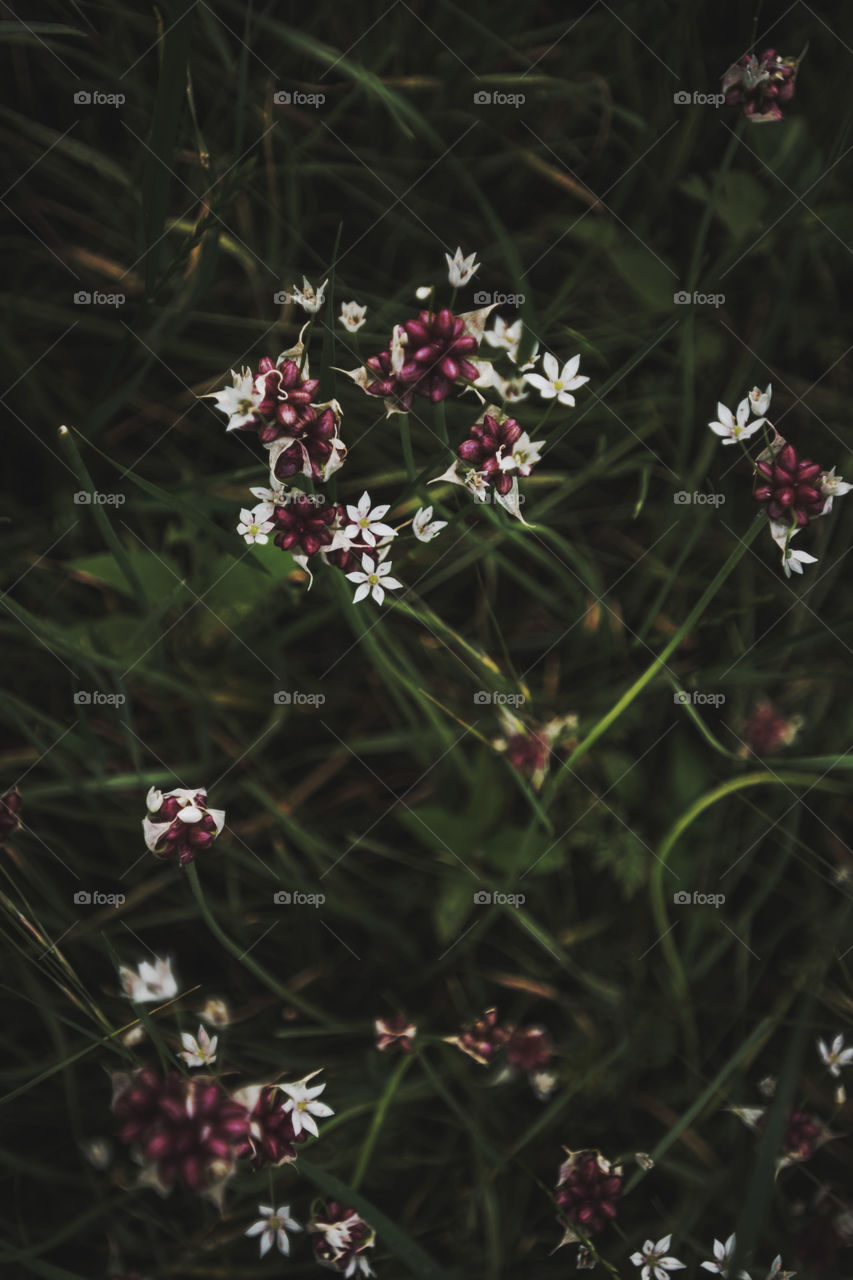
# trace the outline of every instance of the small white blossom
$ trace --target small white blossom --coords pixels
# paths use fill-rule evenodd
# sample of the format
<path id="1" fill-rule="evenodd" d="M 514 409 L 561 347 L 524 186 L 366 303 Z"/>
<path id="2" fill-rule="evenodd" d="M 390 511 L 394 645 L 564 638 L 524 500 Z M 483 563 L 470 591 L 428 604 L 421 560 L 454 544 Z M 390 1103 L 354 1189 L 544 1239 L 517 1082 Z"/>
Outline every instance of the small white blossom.
<path id="1" fill-rule="evenodd" d="M 367 308 L 354 301 L 349 302 L 342 302 L 339 322 L 351 333 L 356 333 L 365 322 Z"/>
<path id="2" fill-rule="evenodd" d="M 540 447 L 544 445 L 544 440 L 536 441 L 531 441 L 527 433 L 523 432 L 513 446 L 511 454 L 501 457 L 499 464 L 501 471 L 518 470 L 521 475 L 526 476 L 530 475 L 532 467 L 541 460 Z"/>
<path id="3" fill-rule="evenodd" d="M 736 419 L 726 406 L 718 402 L 718 420 L 708 424 L 712 431 L 723 438 L 723 445 L 730 445 L 749 438 L 764 425 L 765 418 L 758 418 L 746 425 L 750 409 L 750 402 L 748 398 L 744 398 L 738 405 Z"/>
<path id="4" fill-rule="evenodd" d="M 506 350 L 510 355 L 511 359 L 516 360 L 522 333 L 522 320 L 518 319 L 509 324 L 498 314 L 495 318 L 494 328 L 486 331 L 484 337 L 488 344 L 494 347 Z"/>
<path id="5" fill-rule="evenodd" d="M 433 286 L 420 286 L 415 290 L 415 295 L 418 300 L 423 301 L 429 298 L 433 290 Z"/>
<path id="6" fill-rule="evenodd" d="M 218 1041 L 218 1036 L 210 1037 L 205 1028 L 200 1024 L 197 1038 L 187 1032 L 181 1033 L 181 1039 L 184 1049 L 178 1053 L 189 1067 L 200 1067 L 212 1064 L 215 1061 Z"/>
<path id="7" fill-rule="evenodd" d="M 178 985 L 171 969 L 171 960 L 167 958 L 155 958 L 155 963 L 141 962 L 136 971 L 126 966 L 119 967 L 119 975 L 125 994 L 136 1003 L 149 1003 L 173 998 L 178 993 Z"/>
<path id="8" fill-rule="evenodd" d="M 557 1077 L 552 1073 L 545 1070 L 539 1070 L 529 1073 L 530 1084 L 538 1101 L 547 1101 L 553 1094 L 559 1082 Z"/>
<path id="9" fill-rule="evenodd" d="M 393 538 L 397 531 L 390 525 L 383 523 L 383 518 L 388 512 L 390 504 L 383 504 L 372 508 L 370 495 L 366 490 L 362 495 L 357 505 L 347 505 L 346 510 L 350 523 L 344 527 L 344 533 L 347 539 L 362 542 L 373 548 L 377 543 L 377 535 L 381 538 Z"/>
<path id="10" fill-rule="evenodd" d="M 275 1244 L 281 1254 L 288 1256 L 290 1252 L 290 1244 L 287 1231 L 300 1233 L 303 1229 L 299 1223 L 290 1216 L 290 1206 L 285 1206 L 278 1210 L 273 1207 L 260 1205 L 257 1211 L 263 1216 L 244 1233 L 250 1237 L 260 1235 L 260 1256 L 264 1257 Z"/>
<path id="11" fill-rule="evenodd" d="M 835 475 L 835 466 L 828 472 L 822 472 L 819 477 L 819 486 L 821 494 L 827 499 L 822 510 L 821 514 L 826 515 L 832 510 L 833 498 L 843 496 L 850 492 L 853 486 Z"/>
<path id="12" fill-rule="evenodd" d="M 771 1264 L 766 1280 L 792 1280 L 796 1276 L 795 1272 L 786 1271 L 782 1267 L 781 1255 L 777 1255 Z"/>
<path id="13" fill-rule="evenodd" d="M 833 1041 L 830 1049 L 822 1038 L 817 1041 L 818 1050 L 823 1063 L 834 1077 L 840 1077 L 842 1067 L 853 1064 L 853 1047 L 845 1048 L 843 1035 L 838 1034 Z"/>
<path id="14" fill-rule="evenodd" d="M 264 397 L 263 389 L 256 386 L 255 379 L 250 369 L 246 367 L 239 374 L 232 370 L 233 385 L 201 398 L 213 398 L 216 402 L 216 408 L 228 416 L 227 431 L 237 430 L 249 422 Z"/>
<path id="15" fill-rule="evenodd" d="M 351 581 L 358 584 L 352 603 L 358 603 L 370 595 L 377 604 L 383 604 L 386 589 L 402 589 L 403 584 L 393 577 L 389 577 L 392 565 L 377 558 L 376 563 L 366 552 L 362 557 L 362 570 L 350 572 L 345 576 Z"/>
<path id="16" fill-rule="evenodd" d="M 650 1240 L 646 1240 L 641 1252 L 636 1252 L 630 1257 L 630 1261 L 636 1266 L 642 1267 L 641 1280 L 651 1280 L 652 1275 L 657 1280 L 668 1280 L 667 1272 L 684 1269 L 685 1265 L 677 1259 L 666 1255 L 671 1243 L 671 1235 L 667 1235 L 654 1243 Z"/>
<path id="17" fill-rule="evenodd" d="M 432 521 L 433 506 L 419 508 L 412 520 L 412 528 L 416 538 L 423 542 L 430 542 L 448 523 L 444 521 Z"/>
<path id="18" fill-rule="evenodd" d="M 790 578 L 792 573 L 803 574 L 803 564 L 817 563 L 817 558 L 808 553 L 790 548 L 790 539 L 800 532 L 799 528 L 792 529 L 783 522 L 771 522 L 771 535 L 782 552 L 782 563 L 786 578 Z"/>
<path id="19" fill-rule="evenodd" d="M 323 1070 L 318 1069 L 299 1081 L 289 1084 L 282 1084 L 278 1086 L 287 1096 L 287 1100 L 283 1105 L 283 1110 L 290 1113 L 294 1132 L 297 1136 L 304 1130 L 316 1137 L 320 1135 L 313 1116 L 324 1118 L 334 1114 L 333 1110 L 324 1103 L 316 1101 L 327 1085 L 323 1084 L 308 1088 L 306 1084 Z"/>
<path id="20" fill-rule="evenodd" d="M 523 376 L 507 379 L 503 378 L 500 374 L 493 370 L 491 384 L 503 401 L 507 403 L 515 403 L 527 399 L 527 392 L 525 388 L 525 380 Z M 480 385 L 478 382 L 473 385 Z"/>
<path id="21" fill-rule="evenodd" d="M 249 546 L 253 544 L 265 545 L 268 541 L 268 534 L 275 528 L 274 523 L 264 516 L 265 506 L 252 510 L 243 508 L 240 513 L 240 521 L 237 526 L 237 531 Z"/>
<path id="22" fill-rule="evenodd" d="M 575 399 L 570 393 L 590 380 L 585 376 L 577 376 L 580 359 L 580 355 L 575 356 L 560 369 L 556 358 L 548 352 L 541 361 L 546 376 L 527 372 L 524 379 L 538 390 L 543 399 L 552 399 L 556 397 L 559 403 L 574 407 Z"/>
<path id="23" fill-rule="evenodd" d="M 720 1275 L 726 1280 L 728 1276 L 728 1270 L 735 1247 L 736 1241 L 734 1232 L 725 1243 L 715 1239 L 713 1247 L 714 1261 L 703 1261 L 700 1266 L 706 1270 Z M 739 1280 L 750 1280 L 747 1272 L 741 1270 L 738 1274 Z"/>
<path id="24" fill-rule="evenodd" d="M 763 393 L 758 387 L 754 387 L 748 394 L 751 410 L 754 415 L 758 417 L 763 417 L 765 416 L 770 403 L 772 392 L 772 387 L 769 383 Z"/>
<path id="25" fill-rule="evenodd" d="M 448 277 L 450 285 L 454 287 L 461 287 L 467 285 L 481 265 L 475 262 L 476 253 L 472 253 L 467 257 L 463 257 L 461 247 L 457 247 L 453 257 L 445 253 L 448 269 Z"/>
<path id="26" fill-rule="evenodd" d="M 294 285 L 289 291 L 288 300 L 295 302 L 310 314 L 316 314 L 322 306 L 324 301 L 325 289 L 328 283 L 328 279 L 315 290 L 306 277 L 303 275 L 303 285 L 301 290 Z"/>

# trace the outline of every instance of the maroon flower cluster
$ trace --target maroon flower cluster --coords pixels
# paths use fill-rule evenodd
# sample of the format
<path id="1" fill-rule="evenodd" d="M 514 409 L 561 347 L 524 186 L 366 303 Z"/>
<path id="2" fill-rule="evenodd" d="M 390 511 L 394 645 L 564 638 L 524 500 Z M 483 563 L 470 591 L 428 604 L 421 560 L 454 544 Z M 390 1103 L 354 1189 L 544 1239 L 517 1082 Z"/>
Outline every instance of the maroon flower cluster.
<path id="1" fill-rule="evenodd" d="M 823 1127 L 817 1117 L 805 1112 L 793 1112 L 789 1118 L 783 1144 L 783 1153 L 791 1160 L 804 1161 L 812 1158 L 823 1135 Z"/>
<path id="2" fill-rule="evenodd" d="M 297 437 L 307 433 L 318 418 L 317 411 L 310 402 L 319 389 L 319 379 L 302 378 L 299 367 L 293 360 L 285 359 L 279 364 L 265 356 L 259 362 L 257 379 L 263 378 L 264 398 L 258 405 L 251 419 L 238 429 L 256 432 L 263 445 L 271 444 L 282 436 Z"/>
<path id="3" fill-rule="evenodd" d="M 304 1143 L 308 1134 L 303 1130 L 297 1135 L 294 1131 L 291 1112 L 284 1110 L 280 1091 L 274 1086 L 264 1086 L 260 1090 L 249 1115 L 249 1125 L 246 1139 L 237 1147 L 236 1155 L 250 1157 L 255 1170 L 296 1160 L 295 1143 Z"/>
<path id="4" fill-rule="evenodd" d="M 149 813 L 143 824 L 146 835 L 146 843 L 155 856 L 164 860 L 174 860 L 182 867 L 193 861 L 198 853 L 206 851 L 217 837 L 218 830 L 215 818 L 206 808 L 207 798 L 205 790 L 195 795 L 194 806 L 200 816 L 191 820 L 179 816 L 188 809 L 175 795 L 165 795 L 158 809 Z M 159 831 L 154 830 L 157 824 L 170 824 L 165 830 Z"/>
<path id="5" fill-rule="evenodd" d="M 123 1080 L 113 1103 L 113 1110 L 120 1124 L 118 1135 L 121 1141 L 138 1149 L 144 1163 L 154 1168 L 161 1185 L 168 1189 L 179 1183 L 196 1192 L 205 1191 L 230 1173 L 235 1160 L 246 1142 L 250 1115 L 244 1106 L 227 1095 L 215 1080 L 197 1076 L 189 1081 L 176 1072 L 161 1076 L 152 1068 L 143 1068 Z"/>
<path id="6" fill-rule="evenodd" d="M 778 121 L 783 118 L 782 107 L 790 102 L 794 96 L 798 59 L 780 58 L 775 49 L 766 49 L 758 58 L 754 55 L 744 55 L 729 70 L 723 78 L 722 88 L 727 105 L 741 105 L 744 116 L 758 122 Z"/>
<path id="7" fill-rule="evenodd" d="M 485 415 L 482 421 L 474 424 L 470 429 L 469 436 L 459 447 L 457 452 L 460 459 L 472 466 L 486 477 L 486 482 L 502 495 L 509 493 L 513 484 L 513 474 L 500 469 L 499 453 L 503 448 L 508 456 L 512 451 L 512 447 L 522 434 L 522 429 L 515 419 L 509 417 L 500 424 L 493 416 Z"/>
<path id="8" fill-rule="evenodd" d="M 801 719 L 788 717 L 781 712 L 769 701 L 761 701 L 754 707 L 743 728 L 743 737 L 747 749 L 757 755 L 769 755 L 792 743 L 801 725 Z"/>
<path id="9" fill-rule="evenodd" d="M 756 462 L 756 470 L 760 479 L 753 495 L 756 500 L 767 504 L 767 511 L 771 520 L 784 522 L 802 527 L 808 524 L 810 519 L 822 515 L 826 499 L 814 482 L 820 475 L 822 470 L 820 464 L 800 458 L 792 445 L 786 443 L 772 461 L 766 460 Z"/>
<path id="10" fill-rule="evenodd" d="M 422 311 L 416 319 L 404 322 L 401 328 L 405 345 L 403 362 L 395 369 L 391 349 L 394 344 L 366 361 L 367 367 L 376 377 L 365 384 L 365 390 L 372 395 L 392 400 L 397 408 L 409 410 L 416 395 L 426 397 L 434 404 L 448 398 L 455 381 L 474 382 L 478 377 L 478 369 L 468 360 L 479 350 L 479 341 L 467 331 L 464 319 L 444 308 L 434 312 Z"/>
<path id="11" fill-rule="evenodd" d="M 308 1231 L 314 1235 L 313 1247 L 316 1259 L 322 1266 L 347 1276 L 372 1275 L 369 1265 L 363 1255 L 367 1249 L 373 1247 L 375 1232 L 357 1213 L 354 1208 L 344 1208 L 338 1201 L 330 1200 L 316 1211 L 308 1225 Z"/>
<path id="12" fill-rule="evenodd" d="M 274 541 L 277 546 L 294 554 L 312 556 L 322 548 L 330 545 L 333 539 L 332 526 L 343 517 L 342 507 L 318 504 L 311 495 L 300 495 L 293 498 L 285 504 L 276 507 L 271 517 L 277 531 L 274 536 Z"/>
<path id="13" fill-rule="evenodd" d="M 502 1050 L 510 1067 L 516 1070 L 531 1072 L 544 1068 L 552 1059 L 554 1051 L 546 1030 L 539 1027 L 517 1028 L 511 1025 L 500 1025 L 497 1008 L 487 1009 L 473 1024 L 463 1028 L 457 1036 L 449 1037 L 448 1041 L 483 1065 L 490 1064 Z"/>
<path id="14" fill-rule="evenodd" d="M 586 1236 L 598 1235 L 616 1216 L 618 1203 L 622 1189 L 621 1169 L 616 1169 L 596 1150 L 583 1150 L 575 1153 L 567 1151 L 568 1158 L 560 1167 L 555 1198 L 562 1222 L 581 1229 Z"/>

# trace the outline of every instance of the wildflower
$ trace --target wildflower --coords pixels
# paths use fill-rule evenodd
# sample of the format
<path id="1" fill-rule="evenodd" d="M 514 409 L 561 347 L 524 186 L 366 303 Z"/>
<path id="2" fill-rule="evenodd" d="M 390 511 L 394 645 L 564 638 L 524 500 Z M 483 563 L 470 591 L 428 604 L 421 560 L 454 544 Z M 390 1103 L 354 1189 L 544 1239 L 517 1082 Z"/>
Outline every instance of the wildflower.
<path id="1" fill-rule="evenodd" d="M 799 574 L 803 573 L 803 564 L 816 563 L 818 558 L 799 550 L 792 550 L 789 545 L 791 538 L 799 532 L 799 528 L 791 528 L 782 522 L 771 522 L 771 535 L 782 552 L 782 563 L 786 578 L 790 578 L 792 572 Z"/>
<path id="2" fill-rule="evenodd" d="M 258 514 L 261 509 L 251 510 L 243 508 L 240 514 L 240 522 L 237 526 L 237 532 L 244 537 L 245 542 L 249 545 L 256 543 L 264 546 L 268 541 L 268 534 L 275 527 L 272 521 Z"/>
<path id="3" fill-rule="evenodd" d="M 120 966 L 119 975 L 125 995 L 136 1003 L 148 1003 L 168 1000 L 177 995 L 178 988 L 177 980 L 172 972 L 170 958 L 156 958 L 153 964 L 146 961 L 140 962 L 137 972 L 126 966 Z"/>
<path id="4" fill-rule="evenodd" d="M 751 410 L 755 416 L 763 418 L 766 414 L 772 395 L 772 387 L 769 383 L 763 393 L 758 387 L 754 387 L 748 394 Z"/>
<path id="5" fill-rule="evenodd" d="M 471 361 L 478 349 L 486 318 L 493 308 L 489 307 L 456 316 L 447 309 L 421 311 L 416 318 L 396 326 L 389 347 L 367 360 L 364 368 L 346 372 L 367 394 L 384 398 L 387 414 L 409 411 L 417 394 L 436 403 L 448 398 L 454 384 L 476 382 L 481 373 Z"/>
<path id="6" fill-rule="evenodd" d="M 646 1240 L 643 1246 L 642 1252 L 636 1252 L 630 1257 L 630 1261 L 636 1266 L 642 1266 L 641 1280 L 651 1280 L 652 1275 L 657 1280 L 668 1280 L 668 1273 L 675 1270 L 684 1269 L 685 1264 L 673 1257 L 665 1256 L 670 1247 L 672 1237 L 668 1234 L 655 1243 L 650 1240 Z"/>
<path id="7" fill-rule="evenodd" d="M 574 1152 L 565 1147 L 567 1158 L 560 1167 L 555 1198 L 563 1222 L 570 1225 L 564 1242 L 573 1235 L 570 1228 L 577 1225 L 587 1236 L 597 1235 L 615 1217 L 622 1188 L 622 1167 L 615 1167 L 597 1150 L 585 1150 Z"/>
<path id="8" fill-rule="evenodd" d="M 554 1050 L 547 1032 L 540 1026 L 513 1030 L 505 1045 L 505 1053 L 510 1066 L 519 1070 L 530 1072 L 547 1065 L 552 1060 Z"/>
<path id="9" fill-rule="evenodd" d="M 357 332 L 365 322 L 367 308 L 354 301 L 349 302 L 342 302 L 339 323 L 351 333 Z"/>
<path id="10" fill-rule="evenodd" d="M 448 281 L 453 288 L 466 286 L 479 268 L 480 264 L 475 262 L 476 253 L 472 253 L 467 257 L 463 257 L 461 247 L 457 247 L 453 257 L 445 253 L 448 269 Z"/>
<path id="11" fill-rule="evenodd" d="M 412 527 L 415 537 L 422 542 L 428 542 L 435 538 L 448 523 L 444 521 L 432 521 L 433 506 L 419 508 L 412 520 Z"/>
<path id="12" fill-rule="evenodd" d="M 459 1035 L 445 1038 L 445 1042 L 455 1046 L 482 1065 L 487 1065 L 504 1046 L 512 1033 L 512 1028 L 501 1027 L 498 1021 L 498 1012 L 496 1008 L 489 1008 L 475 1022 L 463 1028 Z"/>
<path id="13" fill-rule="evenodd" d="M 828 1047 L 824 1040 L 818 1039 L 817 1044 L 819 1053 L 823 1063 L 834 1077 L 840 1077 L 842 1067 L 853 1064 L 853 1047 L 845 1048 L 843 1035 L 839 1034 L 833 1039 L 831 1048 Z"/>
<path id="14" fill-rule="evenodd" d="M 162 1077 L 151 1068 L 142 1068 L 131 1076 L 121 1075 L 114 1077 L 113 1110 L 120 1124 L 119 1137 L 121 1141 L 136 1148 L 144 1164 L 148 1166 L 147 1180 L 164 1192 L 179 1182 L 198 1192 L 216 1193 L 233 1169 L 240 1140 L 245 1138 L 248 1121 L 246 1108 L 228 1096 L 217 1082 L 207 1077 L 197 1077 L 187 1080 L 175 1073 Z"/>
<path id="15" fill-rule="evenodd" d="M 404 1015 L 396 1015 L 390 1018 L 376 1019 L 374 1025 L 376 1036 L 376 1046 L 379 1051 L 384 1051 L 390 1048 L 398 1049 L 408 1054 L 413 1051 L 413 1041 L 417 1033 L 416 1025 L 409 1022 Z"/>
<path id="16" fill-rule="evenodd" d="M 754 123 L 773 122 L 783 119 L 781 107 L 791 101 L 794 95 L 796 76 L 800 59 L 780 58 L 774 49 L 767 49 L 758 58 L 755 54 L 745 55 L 729 68 L 722 79 L 722 89 L 727 105 L 740 105 L 745 116 Z"/>
<path id="17" fill-rule="evenodd" d="M 301 290 L 294 285 L 289 289 L 288 300 L 296 303 L 304 310 L 310 314 L 316 314 L 323 305 L 325 290 L 328 283 L 328 279 L 315 289 L 303 274 L 303 285 Z"/>
<path id="18" fill-rule="evenodd" d="M 587 376 L 577 376 L 581 355 L 576 355 L 560 369 L 556 359 L 550 352 L 543 355 L 542 364 L 545 374 L 525 373 L 525 380 L 538 390 L 543 399 L 557 399 L 559 403 L 570 406 L 575 406 L 575 399 L 570 393 L 589 381 Z"/>
<path id="19" fill-rule="evenodd" d="M 351 539 L 359 539 L 370 547 L 376 547 L 378 534 L 380 538 L 392 538 L 396 536 L 396 529 L 381 522 L 389 510 L 390 504 L 383 504 L 372 508 L 369 494 L 366 490 L 362 495 L 357 505 L 348 505 L 346 510 L 351 522 L 344 530 L 344 535 Z"/>
<path id="20" fill-rule="evenodd" d="M 531 441 L 527 433 L 523 432 L 512 447 L 510 452 L 504 451 L 499 463 L 502 472 L 516 470 L 523 476 L 529 476 L 533 466 L 541 460 L 540 448 L 545 441 Z"/>
<path id="21" fill-rule="evenodd" d="M 771 1264 L 766 1280 L 792 1280 L 796 1276 L 795 1272 L 786 1271 L 782 1268 L 781 1255 L 777 1255 Z"/>
<path id="22" fill-rule="evenodd" d="M 281 1254 L 288 1256 L 290 1252 L 290 1243 L 287 1232 L 301 1232 L 304 1228 L 290 1216 L 290 1206 L 279 1209 L 269 1206 L 259 1205 L 258 1212 L 263 1216 L 244 1233 L 250 1237 L 260 1235 L 260 1256 L 264 1257 L 275 1244 Z"/>
<path id="23" fill-rule="evenodd" d="M 309 557 L 317 553 L 321 548 L 330 546 L 334 539 L 330 526 L 334 523 L 337 514 L 335 507 L 318 503 L 312 495 L 302 494 L 274 510 L 273 519 L 276 530 L 274 541 L 276 546 L 293 553 L 295 557 Z"/>
<path id="24" fill-rule="evenodd" d="M 315 1236 L 314 1249 L 316 1260 L 323 1266 L 348 1278 L 375 1275 L 364 1255 L 367 1249 L 374 1247 L 375 1231 L 351 1208 L 344 1208 L 339 1202 L 331 1200 L 315 1213 L 308 1225 L 308 1232 Z"/>
<path id="25" fill-rule="evenodd" d="M 430 297 L 433 291 L 433 286 L 420 286 L 415 291 L 416 300 L 423 301 Z"/>
<path id="26" fill-rule="evenodd" d="M 760 1094 L 767 1099 L 772 1098 L 775 1094 L 777 1083 L 777 1077 L 768 1074 L 759 1081 L 757 1087 Z"/>
<path id="27" fill-rule="evenodd" d="M 197 853 L 210 847 L 224 826 L 225 810 L 207 808 L 207 793 L 203 787 L 194 790 L 178 789 L 164 793 L 152 787 L 147 796 L 148 815 L 143 821 L 145 844 L 157 857 L 164 859 L 176 858 L 181 867 L 193 861 Z"/>
<path id="28" fill-rule="evenodd" d="M 637 1152 L 634 1157 L 639 1167 L 645 1171 L 649 1171 L 655 1167 L 655 1162 L 649 1154 L 644 1152 Z"/>
<path id="29" fill-rule="evenodd" d="M 578 725 L 578 717 L 573 713 L 560 717 L 554 717 L 542 724 L 532 728 L 504 707 L 501 707 L 501 718 L 505 736 L 494 739 L 492 744 L 497 751 L 505 752 L 510 763 L 518 772 L 529 778 L 535 791 L 540 790 L 547 775 L 551 756 L 555 754 L 555 747 L 566 734 L 574 732 Z"/>
<path id="30" fill-rule="evenodd" d="M 736 1241 L 734 1232 L 725 1243 L 715 1239 L 713 1247 L 714 1261 L 702 1261 L 701 1267 L 710 1272 L 716 1273 L 728 1280 L 728 1269 L 735 1249 Z M 743 1270 L 738 1273 L 739 1280 L 749 1280 L 748 1274 Z"/>
<path id="31" fill-rule="evenodd" d="M 304 428 L 316 419 L 316 411 L 311 402 L 319 387 L 319 380 L 310 378 L 300 369 L 302 350 L 281 354 L 275 362 L 268 357 L 262 358 L 259 364 L 256 385 L 263 394 L 256 413 L 261 422 L 251 424 L 257 430 L 262 444 L 269 445 L 283 435 L 290 435 L 293 428 Z"/>
<path id="32" fill-rule="evenodd" d="M 718 420 L 708 424 L 712 431 L 723 438 L 723 445 L 731 445 L 747 439 L 760 429 L 765 420 L 762 416 L 747 424 L 751 405 L 749 397 L 742 399 L 738 406 L 736 420 L 728 408 L 718 401 Z"/>
<path id="33" fill-rule="evenodd" d="M 502 495 L 508 494 L 512 486 L 512 476 L 507 473 L 503 466 L 504 458 L 512 458 L 511 449 L 526 436 L 515 418 L 506 418 L 502 421 L 487 412 L 482 419 L 471 427 L 468 438 L 461 443 L 457 450 L 459 458 L 473 467 Z"/>
<path id="34" fill-rule="evenodd" d="M 790 1115 L 783 1143 L 783 1154 L 785 1164 L 811 1159 L 818 1147 L 829 1138 L 819 1120 L 813 1115 L 803 1112 L 794 1112 Z"/>
<path id="35" fill-rule="evenodd" d="M 823 509 L 822 514 L 827 515 L 832 509 L 833 499 L 847 494 L 853 489 L 853 485 L 844 482 L 842 478 L 835 476 L 835 466 L 828 472 L 821 472 L 818 478 L 821 495 L 826 499 Z"/>
<path id="36" fill-rule="evenodd" d="M 358 603 L 370 595 L 377 604 L 383 604 L 386 589 L 402 589 L 403 584 L 389 575 L 393 564 L 378 559 L 374 560 L 365 553 L 362 557 L 362 569 L 345 574 L 349 580 L 358 584 L 353 599 L 353 603 Z"/>
<path id="37" fill-rule="evenodd" d="M 179 1054 L 190 1068 L 211 1065 L 215 1061 L 218 1041 L 218 1036 L 210 1037 L 205 1028 L 200 1025 L 197 1038 L 186 1032 L 181 1034 L 183 1049 Z"/>
<path id="38" fill-rule="evenodd" d="M 493 347 L 507 351 L 513 363 L 517 363 L 518 354 L 522 335 L 522 320 L 518 319 L 509 324 L 500 316 L 496 316 L 494 327 L 483 334 L 487 343 Z"/>
<path id="39" fill-rule="evenodd" d="M 254 421 L 258 409 L 264 398 L 263 388 L 256 385 L 256 380 L 249 368 L 245 367 L 239 374 L 231 370 L 233 385 L 212 393 L 209 398 L 215 399 L 217 408 L 228 416 L 227 431 L 244 429 Z"/>
<path id="40" fill-rule="evenodd" d="M 21 827 L 21 811 L 22 805 L 21 796 L 17 789 L 11 789 L 0 798 L 0 846 L 6 843 L 9 837 Z"/>
<path id="41" fill-rule="evenodd" d="M 200 1017 L 215 1027 L 220 1028 L 227 1027 L 231 1020 L 230 1011 L 227 1004 L 224 1000 L 216 998 L 209 998 L 200 1012 Z"/>
<path id="42" fill-rule="evenodd" d="M 288 1095 L 283 1107 L 284 1111 L 290 1113 L 295 1134 L 299 1135 L 303 1129 L 315 1137 L 320 1136 L 314 1116 L 323 1118 L 335 1114 L 330 1107 L 316 1100 L 326 1087 L 325 1083 L 310 1088 L 306 1087 L 308 1081 L 314 1078 L 322 1068 L 311 1073 L 298 1082 L 279 1085 L 279 1089 Z"/>
<path id="43" fill-rule="evenodd" d="M 525 380 L 523 376 L 507 379 L 503 377 L 493 369 L 490 385 L 495 389 L 502 400 L 509 404 L 516 403 L 527 399 L 527 392 L 525 388 Z"/>
<path id="44" fill-rule="evenodd" d="M 793 744 L 803 724 L 803 718 L 798 716 L 789 717 L 778 711 L 769 700 L 759 701 L 750 714 L 742 730 L 744 741 L 743 755 L 750 751 L 757 755 L 767 755 Z M 761 1081 L 758 1089 L 762 1091 Z"/>
<path id="45" fill-rule="evenodd" d="M 237 1152 L 239 1157 L 249 1157 L 254 1168 L 276 1167 L 282 1164 L 295 1162 L 297 1155 L 295 1144 L 301 1144 L 308 1138 L 305 1130 L 295 1131 L 292 1111 L 286 1110 L 277 1085 L 253 1085 L 237 1091 L 234 1096 L 250 1112 L 247 1133 Z"/>
<path id="46" fill-rule="evenodd" d="M 543 1102 L 548 1100 L 554 1092 L 559 1082 L 555 1075 L 547 1071 L 541 1070 L 530 1072 L 529 1081 L 537 1099 Z"/>
<path id="47" fill-rule="evenodd" d="M 759 482 L 752 495 L 757 501 L 767 503 L 767 510 L 771 521 L 786 521 L 789 525 L 793 522 L 802 527 L 808 523 L 810 518 L 821 515 L 825 504 L 824 497 L 814 483 L 821 471 L 820 464 L 799 457 L 793 446 L 787 443 L 771 461 L 757 460 L 756 469 Z"/>

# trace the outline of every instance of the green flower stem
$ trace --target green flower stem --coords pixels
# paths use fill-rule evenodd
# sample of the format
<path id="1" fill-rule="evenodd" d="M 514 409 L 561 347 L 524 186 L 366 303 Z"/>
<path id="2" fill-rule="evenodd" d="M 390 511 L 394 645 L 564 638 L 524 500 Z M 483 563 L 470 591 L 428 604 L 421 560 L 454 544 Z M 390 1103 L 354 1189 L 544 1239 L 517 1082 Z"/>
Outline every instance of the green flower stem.
<path id="1" fill-rule="evenodd" d="M 414 1059 L 413 1055 L 407 1054 L 398 1063 L 388 1081 L 374 1113 L 370 1129 L 360 1152 L 357 1164 L 350 1185 L 357 1190 L 360 1186 L 383 1125 L 387 1113 L 400 1084 Z"/>
<path id="2" fill-rule="evenodd" d="M 405 465 L 408 479 L 410 483 L 414 482 L 416 473 L 411 440 L 411 434 L 408 413 L 399 414 L 400 420 L 400 436 Z"/>
<path id="3" fill-rule="evenodd" d="M 577 746 L 562 766 L 570 771 L 573 764 L 589 751 L 594 744 L 632 703 L 661 670 L 670 656 L 693 627 L 727 578 L 745 554 L 767 521 L 763 514 L 756 518 L 744 538 L 740 539 L 729 557 L 710 583 L 684 621 L 658 656 L 635 682 Z"/>

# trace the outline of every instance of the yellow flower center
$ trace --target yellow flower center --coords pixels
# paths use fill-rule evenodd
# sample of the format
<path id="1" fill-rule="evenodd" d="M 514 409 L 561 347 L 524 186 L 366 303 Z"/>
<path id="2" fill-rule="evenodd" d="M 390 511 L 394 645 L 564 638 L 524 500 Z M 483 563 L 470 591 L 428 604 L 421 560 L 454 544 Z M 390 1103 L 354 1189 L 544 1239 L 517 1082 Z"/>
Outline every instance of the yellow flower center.
<path id="1" fill-rule="evenodd" d="M 359 521 L 359 526 L 362 528 L 369 528 L 369 519 L 366 517 L 361 517 Z"/>
<path id="2" fill-rule="evenodd" d="M 560 380 L 556 380 L 553 382 L 553 386 L 556 391 L 561 391 L 563 388 L 563 382 Z"/>
<path id="3" fill-rule="evenodd" d="M 376 585 L 379 580 L 376 574 L 370 574 L 368 578 L 368 582 L 372 585 Z"/>

